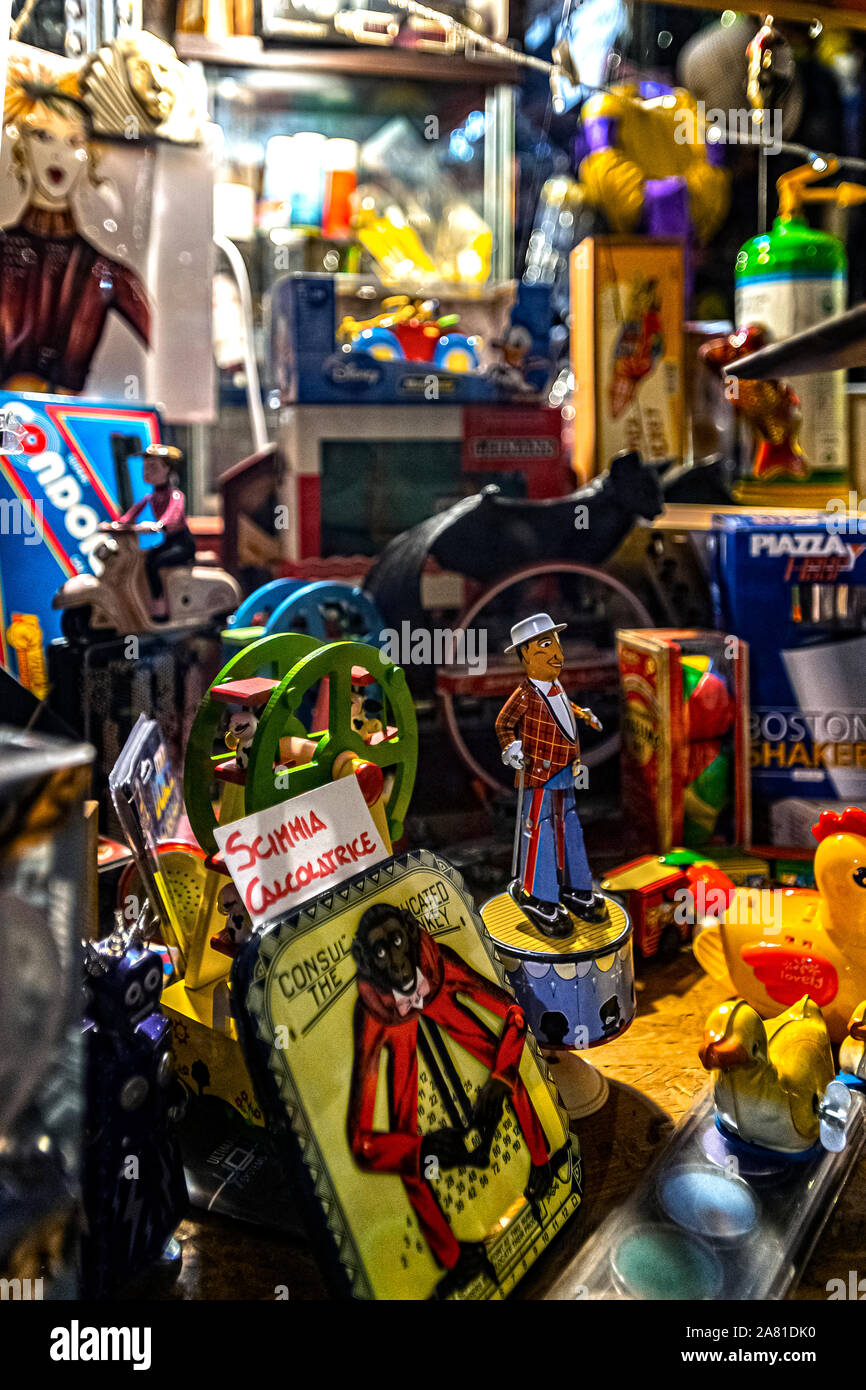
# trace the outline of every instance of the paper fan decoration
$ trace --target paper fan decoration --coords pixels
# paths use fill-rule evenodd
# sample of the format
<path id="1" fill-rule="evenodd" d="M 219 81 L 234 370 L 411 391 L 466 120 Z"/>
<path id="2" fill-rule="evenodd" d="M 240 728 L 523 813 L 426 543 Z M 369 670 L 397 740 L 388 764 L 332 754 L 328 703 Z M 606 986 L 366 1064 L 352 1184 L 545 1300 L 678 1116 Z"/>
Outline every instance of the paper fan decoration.
<path id="1" fill-rule="evenodd" d="M 4 96 L 3 121 L 5 125 L 19 125 L 40 108 L 50 104 L 52 95 L 64 95 L 81 101 L 78 65 L 27 45 L 12 43 L 10 47 Z"/>

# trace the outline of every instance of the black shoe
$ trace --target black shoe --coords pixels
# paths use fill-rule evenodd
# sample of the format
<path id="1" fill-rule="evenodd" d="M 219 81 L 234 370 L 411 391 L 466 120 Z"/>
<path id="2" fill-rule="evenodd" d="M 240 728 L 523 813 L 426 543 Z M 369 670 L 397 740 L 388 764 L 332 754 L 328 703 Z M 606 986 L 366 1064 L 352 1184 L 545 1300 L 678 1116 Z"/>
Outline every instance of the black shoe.
<path id="1" fill-rule="evenodd" d="M 530 1205 L 537 1224 L 541 1227 L 543 1220 L 543 1199 L 553 1186 L 555 1181 L 555 1172 L 552 1164 L 550 1159 L 542 1165 L 531 1165 L 529 1179 L 523 1194 Z"/>
<path id="2" fill-rule="evenodd" d="M 588 924 L 601 924 L 608 918 L 608 903 L 602 894 L 590 890 L 586 891 L 563 887 L 560 894 L 561 900 L 572 914 Z"/>
<path id="3" fill-rule="evenodd" d="M 460 1245 L 460 1252 L 457 1262 L 437 1283 L 435 1294 L 437 1299 L 443 1299 L 469 1285 L 480 1275 L 484 1275 L 497 1287 L 498 1281 L 495 1269 L 490 1260 L 483 1242 L 470 1242 L 462 1241 Z"/>
<path id="4" fill-rule="evenodd" d="M 508 886 L 507 890 L 512 899 L 522 912 L 539 930 L 545 936 L 555 939 L 561 939 L 570 936 L 574 929 L 567 910 L 557 903 L 551 903 L 540 900 L 525 892 L 516 878 Z"/>

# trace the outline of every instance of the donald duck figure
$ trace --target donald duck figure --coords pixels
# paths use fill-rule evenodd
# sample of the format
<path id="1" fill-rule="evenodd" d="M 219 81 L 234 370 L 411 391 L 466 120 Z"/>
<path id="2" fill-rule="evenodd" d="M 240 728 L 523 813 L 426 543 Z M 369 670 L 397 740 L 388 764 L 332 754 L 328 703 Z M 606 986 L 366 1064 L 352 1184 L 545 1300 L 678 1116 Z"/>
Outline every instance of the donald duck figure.
<path id="1" fill-rule="evenodd" d="M 559 634 L 567 624 L 555 624 L 547 613 L 536 613 L 511 627 L 511 644 L 505 651 L 517 651 L 525 676 L 498 715 L 495 726 L 505 764 L 516 769 L 521 823 L 519 873 L 507 890 L 523 913 L 548 937 L 567 937 L 575 930 L 570 914 L 592 924 L 604 922 L 608 911 L 603 896 L 594 891 L 575 802 L 575 782 L 580 766 L 580 749 L 577 734 L 578 718 L 600 731 L 602 725 L 593 713 L 570 702 L 558 679 L 564 662 Z"/>

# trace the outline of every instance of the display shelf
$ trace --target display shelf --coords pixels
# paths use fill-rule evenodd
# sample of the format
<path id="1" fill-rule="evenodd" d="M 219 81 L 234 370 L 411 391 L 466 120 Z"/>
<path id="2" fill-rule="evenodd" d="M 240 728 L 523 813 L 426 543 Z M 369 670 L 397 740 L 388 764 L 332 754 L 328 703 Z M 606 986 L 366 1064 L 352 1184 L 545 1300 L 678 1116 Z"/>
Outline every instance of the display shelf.
<path id="1" fill-rule="evenodd" d="M 826 28 L 866 30 L 866 10 L 803 3 L 799 0 L 780 0 L 772 5 L 772 13 L 775 19 L 786 19 L 810 25 L 817 18 Z M 716 0 L 668 0 L 674 7 L 709 11 L 718 14 L 732 8 Z M 761 22 L 767 12 L 766 8 L 745 10 L 739 9 L 735 12 L 751 14 Z M 652 4 L 655 0 L 638 0 L 642 4 Z"/>
<path id="2" fill-rule="evenodd" d="M 406 295 L 412 298 L 434 298 L 440 301 L 464 303 L 472 302 L 493 305 L 507 303 L 509 307 L 516 293 L 516 282 L 512 280 L 493 281 L 482 284 L 431 281 L 422 285 L 400 285 L 384 284 L 371 274 L 336 273 L 335 278 L 338 297 L 342 298 L 354 296 L 362 300 L 366 299 L 374 304 L 378 296 Z M 373 290 L 373 294 L 368 295 L 360 293 L 368 287 Z"/>
<path id="3" fill-rule="evenodd" d="M 440 54 L 359 44 L 355 47 L 265 46 L 260 38 L 235 36 L 216 41 L 197 34 L 177 33 L 173 42 L 180 58 L 212 66 L 260 69 L 276 72 L 375 77 L 456 84 L 467 82 L 491 86 L 520 83 L 523 68 L 479 53 L 471 59 L 459 54 Z"/>
<path id="4" fill-rule="evenodd" d="M 224 130 L 219 182 L 245 185 L 240 247 L 251 288 L 255 343 L 266 408 L 274 400 L 268 389 L 278 377 L 266 320 L 276 285 L 288 275 L 339 274 L 335 283 L 338 317 L 373 318 L 383 298 L 398 294 L 439 300 L 441 315 L 458 314 L 461 332 L 488 343 L 504 335 L 515 296 L 512 215 L 514 199 L 513 109 L 520 71 L 507 62 L 405 49 L 379 49 L 353 44 L 340 47 L 303 43 L 269 44 L 256 37 L 208 38 L 204 34 L 176 34 L 180 57 L 202 65 L 212 120 Z M 316 230 L 270 228 L 272 205 L 285 200 L 294 176 L 284 159 L 277 172 L 267 154 L 272 139 L 305 133 L 353 141 L 359 152 L 385 132 L 385 146 L 374 149 L 365 175 L 390 185 L 398 199 L 402 183 L 430 216 L 432 245 L 448 199 L 467 204 L 492 233 L 490 279 L 485 285 L 443 283 L 381 284 L 370 252 L 354 249 L 352 237 L 337 245 Z M 192 444 L 189 471 L 195 497 L 211 495 L 221 465 L 229 464 L 233 438 L 235 458 L 254 446 L 241 415 L 246 399 L 225 376 L 221 380 L 217 425 L 202 429 Z M 450 141 L 474 117 L 471 159 L 451 158 Z M 414 183 L 412 162 L 400 164 L 400 150 L 411 146 L 424 139 L 425 171 Z M 424 138 L 431 116 L 443 124 L 437 150 Z M 256 230 L 249 203 L 260 199 L 263 226 Z M 312 227 L 324 213 L 324 207 L 296 220 Z M 399 142 L 400 122 L 412 129 L 404 148 Z"/>
<path id="5" fill-rule="evenodd" d="M 712 529 L 712 519 L 714 515 L 747 515 L 759 513 L 763 516 L 805 518 L 814 516 L 816 511 L 825 511 L 819 506 L 800 508 L 783 505 L 768 505 L 756 503 L 733 505 L 677 503 L 666 505 L 661 515 L 651 523 L 653 527 L 670 530 L 703 532 Z M 852 524 L 852 534 L 854 524 L 859 521 L 866 532 L 866 515 L 847 512 L 847 516 Z M 841 513 L 833 513 L 834 521 L 841 524 Z"/>
<path id="6" fill-rule="evenodd" d="M 350 272 L 340 271 L 333 273 L 337 296 L 341 299 L 352 297 L 374 305 L 379 298 L 404 295 L 412 299 L 434 299 L 451 303 L 479 303 L 491 305 L 506 304 L 509 308 L 516 296 L 517 282 L 512 279 L 488 281 L 484 283 L 429 280 L 422 283 L 385 283 L 371 270 L 362 272 Z M 256 228 L 255 241 L 290 246 L 318 240 L 324 246 L 359 246 L 357 239 L 351 238 L 339 241 L 308 229 L 275 228 L 271 230 Z M 317 273 L 309 270 L 302 273 Z"/>

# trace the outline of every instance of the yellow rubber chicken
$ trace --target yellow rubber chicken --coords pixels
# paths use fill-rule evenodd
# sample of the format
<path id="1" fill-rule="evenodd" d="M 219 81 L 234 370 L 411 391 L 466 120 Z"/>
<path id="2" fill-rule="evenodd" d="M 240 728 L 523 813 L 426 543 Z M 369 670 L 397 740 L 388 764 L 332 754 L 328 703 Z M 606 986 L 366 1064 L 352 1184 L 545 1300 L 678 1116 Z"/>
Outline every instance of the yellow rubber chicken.
<path id="1" fill-rule="evenodd" d="M 851 1074 L 866 1082 L 866 998 L 854 1010 L 848 1025 L 848 1033 L 841 1046 L 839 1056 L 840 1070 Z"/>
<path id="2" fill-rule="evenodd" d="M 784 1013 L 766 1023 L 744 999 L 727 1001 L 716 1008 L 707 1021 L 700 1057 L 705 1068 L 713 1072 L 715 1109 L 721 1124 L 747 1142 L 779 1152 L 794 1153 L 806 1150 L 818 1142 L 820 1123 L 818 1105 L 835 1072 L 829 1038 L 820 1009 L 806 995 Z"/>
<path id="3" fill-rule="evenodd" d="M 760 893 L 754 889 L 737 889 L 720 923 L 700 931 L 693 943 L 694 954 L 707 972 L 749 1002 L 765 1019 L 806 993 L 822 1010 L 833 1043 L 840 1043 L 846 1035 L 851 1014 L 866 995 L 866 811 L 851 806 L 842 812 L 824 811 L 812 831 L 818 842 L 814 865 L 817 890 L 791 889 Z"/>

